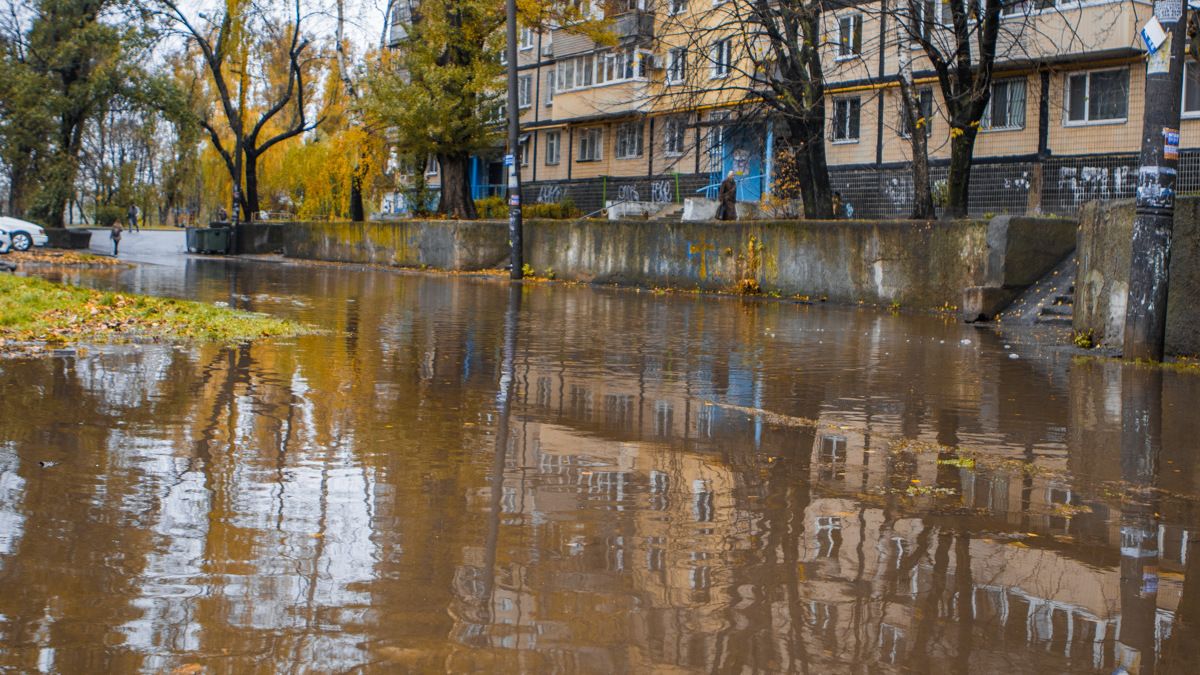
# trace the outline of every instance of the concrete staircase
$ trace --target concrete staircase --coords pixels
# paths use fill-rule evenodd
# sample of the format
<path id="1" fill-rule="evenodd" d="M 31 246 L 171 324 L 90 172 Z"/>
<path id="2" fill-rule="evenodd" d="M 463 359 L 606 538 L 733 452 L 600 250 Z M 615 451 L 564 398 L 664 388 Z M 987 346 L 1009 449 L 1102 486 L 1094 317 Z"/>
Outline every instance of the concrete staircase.
<path id="1" fill-rule="evenodd" d="M 684 207 L 683 203 L 673 204 L 665 208 L 654 215 L 649 219 L 656 221 L 681 221 Z"/>
<path id="2" fill-rule="evenodd" d="M 1001 318 L 1005 323 L 1021 325 L 1042 325 L 1069 328 L 1073 325 L 1073 310 L 1077 264 L 1076 254 L 1072 253 L 1039 281 L 1027 289 L 1002 313 Z"/>

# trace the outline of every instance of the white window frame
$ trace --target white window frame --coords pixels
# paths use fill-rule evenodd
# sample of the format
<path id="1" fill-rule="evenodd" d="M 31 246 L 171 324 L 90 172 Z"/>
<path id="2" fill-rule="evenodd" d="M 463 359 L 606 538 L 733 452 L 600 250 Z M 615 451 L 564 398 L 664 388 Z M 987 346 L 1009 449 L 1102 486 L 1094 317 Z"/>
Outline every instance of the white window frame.
<path id="1" fill-rule="evenodd" d="M 669 0 L 668 14 L 673 16 L 681 14 L 687 11 L 689 3 L 689 0 Z"/>
<path id="2" fill-rule="evenodd" d="M 518 82 L 518 109 L 526 109 L 532 107 L 533 89 L 533 74 L 519 75 Z"/>
<path id="3" fill-rule="evenodd" d="M 1114 67 L 1064 73 L 1063 86 L 1063 127 L 1093 126 L 1124 124 L 1128 122 L 1129 113 L 1130 75 L 1128 66 Z M 1091 90 L 1092 76 L 1099 73 L 1123 71 L 1125 75 L 1125 117 L 1094 120 L 1090 119 L 1089 100 L 1091 96 Z M 1086 82 L 1084 108 L 1086 118 L 1082 120 L 1070 120 L 1071 105 L 1070 94 L 1070 88 L 1072 77 L 1086 76 Z"/>
<path id="4" fill-rule="evenodd" d="M 1189 58 L 1185 58 L 1184 63 L 1183 83 L 1181 95 L 1181 117 L 1185 119 L 1200 119 L 1200 108 L 1189 112 L 1186 108 L 1186 94 L 1188 90 L 1188 76 L 1189 70 L 1197 74 L 1197 86 L 1200 87 L 1200 63 L 1196 62 Z"/>
<path id="5" fill-rule="evenodd" d="M 633 122 L 620 123 L 616 129 L 614 156 L 617 160 L 640 159 L 644 154 L 645 125 L 641 120 Z"/>
<path id="6" fill-rule="evenodd" d="M 644 50 L 631 50 L 619 49 L 593 52 L 559 60 L 555 66 L 557 86 L 554 91 L 558 94 L 590 88 L 635 81 L 646 81 L 650 54 Z"/>
<path id="7" fill-rule="evenodd" d="M 518 142 L 518 151 L 519 167 L 528 167 L 532 151 L 532 139 L 528 136 Z"/>
<path id="8" fill-rule="evenodd" d="M 603 157 L 603 127 L 591 127 L 581 129 L 579 135 L 579 151 L 575 162 L 595 162 L 602 161 Z M 591 150 L 585 153 L 585 147 Z"/>
<path id="9" fill-rule="evenodd" d="M 710 63 L 710 79 L 720 79 L 728 76 L 732 68 L 732 38 L 725 38 L 714 41 L 709 49 Z"/>
<path id="10" fill-rule="evenodd" d="M 519 51 L 525 51 L 532 50 L 534 46 L 534 32 L 532 28 L 526 27 L 521 27 L 519 31 L 518 45 Z"/>
<path id="11" fill-rule="evenodd" d="M 849 144 L 855 144 L 860 141 L 861 133 L 861 98 L 857 96 L 846 96 L 833 99 L 834 111 L 832 118 L 831 141 L 834 145 Z M 838 111 L 843 105 L 846 109 L 845 118 L 845 129 L 838 129 Z M 858 117 L 857 124 L 852 125 L 850 111 L 856 110 Z M 851 136 L 850 134 L 852 126 L 858 126 L 857 135 Z M 843 137 L 839 138 L 839 133 L 844 133 Z"/>
<path id="12" fill-rule="evenodd" d="M 1023 130 L 1026 125 L 1028 110 L 1028 81 L 1025 76 L 1010 78 L 995 79 L 992 84 L 992 92 L 980 122 L 980 132 L 997 132 Z M 1020 125 L 1008 124 L 1004 126 L 991 126 L 991 120 L 993 105 L 997 85 L 1002 85 L 1010 87 L 1017 82 L 1021 83 L 1022 99 L 1021 105 L 1022 109 Z"/>
<path id="13" fill-rule="evenodd" d="M 544 164 L 548 166 L 555 166 L 560 164 L 561 160 L 561 147 L 562 131 L 547 131 L 545 134 Z"/>
<path id="14" fill-rule="evenodd" d="M 557 84 L 557 69 L 554 69 L 547 71 L 545 86 L 544 106 L 549 106 L 553 105 Z"/>
<path id="15" fill-rule="evenodd" d="M 685 155 L 687 123 L 683 116 L 665 117 L 663 127 L 663 152 L 666 157 L 677 157 Z"/>
<path id="16" fill-rule="evenodd" d="M 687 78 L 687 67 L 688 51 L 686 47 L 673 47 L 668 52 L 668 60 L 666 72 L 666 84 L 677 84 L 684 83 Z"/>
<path id="17" fill-rule="evenodd" d="M 862 56 L 862 39 L 864 18 L 861 13 L 845 14 L 837 18 L 837 55 L 835 60 L 842 61 L 856 58 Z"/>

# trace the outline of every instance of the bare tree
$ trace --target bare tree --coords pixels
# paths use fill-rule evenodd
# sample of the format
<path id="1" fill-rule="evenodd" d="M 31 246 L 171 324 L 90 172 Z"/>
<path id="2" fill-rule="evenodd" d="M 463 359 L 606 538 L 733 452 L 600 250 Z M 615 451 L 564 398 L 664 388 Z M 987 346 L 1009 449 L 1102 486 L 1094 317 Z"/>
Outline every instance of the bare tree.
<path id="1" fill-rule="evenodd" d="M 821 62 L 824 0 L 752 0 L 748 2 L 725 2 L 693 12 L 670 13 L 659 38 L 670 49 L 671 61 L 682 57 L 684 65 L 667 64 L 678 76 L 662 91 L 666 107 L 684 109 L 724 105 L 728 116 L 718 124 L 741 125 L 772 124 L 783 132 L 776 137 L 787 163 L 793 167 L 806 218 L 827 218 L 834 215 L 825 147 L 826 102 L 824 70 Z"/>
<path id="2" fill-rule="evenodd" d="M 970 177 L 975 143 L 983 116 L 989 102 L 1001 20 L 1002 0 L 953 0 L 944 4 L 930 0 L 901 0 L 899 22 L 902 37 L 920 46 L 935 74 L 943 97 L 950 133 L 951 154 L 944 217 L 960 217 L 967 215 Z"/>
<path id="3" fill-rule="evenodd" d="M 206 105 L 199 115 L 199 122 L 225 164 L 233 185 L 235 212 L 239 206 L 244 220 L 253 220 L 259 211 L 258 160 L 272 147 L 315 128 L 322 119 L 309 120 L 306 101 L 308 39 L 302 37 L 303 16 L 299 0 L 293 2 L 290 23 L 279 36 L 272 36 L 274 20 L 264 9 L 254 7 L 247 2 L 232 2 L 218 18 L 211 19 L 200 13 L 198 21 L 192 20 L 178 0 L 157 0 L 163 9 L 161 13 L 197 48 L 216 96 L 220 119 Z M 266 81 L 256 88 L 249 82 L 250 36 L 257 33 L 286 42 L 286 78 L 282 86 L 272 87 Z M 275 133 L 268 130 L 270 124 L 285 112 L 289 115 Z M 261 107 L 248 104 L 252 89 L 262 93 Z M 249 126 L 254 109 L 262 109 Z M 227 138 L 232 136 L 232 148 Z"/>
<path id="4" fill-rule="evenodd" d="M 928 146 L 930 122 L 922 113 L 919 95 L 914 86 L 911 56 L 909 47 L 902 42 L 898 45 L 899 85 L 902 113 L 905 127 L 909 137 L 912 156 L 913 190 L 913 207 L 909 217 L 919 220 L 927 220 L 936 217 L 930 181 Z"/>

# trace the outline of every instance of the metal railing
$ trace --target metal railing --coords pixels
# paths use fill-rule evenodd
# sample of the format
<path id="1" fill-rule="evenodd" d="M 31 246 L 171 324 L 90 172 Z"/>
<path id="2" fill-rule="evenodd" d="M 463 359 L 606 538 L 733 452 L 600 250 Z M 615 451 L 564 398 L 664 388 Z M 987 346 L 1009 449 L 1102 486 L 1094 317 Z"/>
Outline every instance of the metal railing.
<path id="1" fill-rule="evenodd" d="M 706 198 L 711 200 L 715 200 L 722 181 L 716 183 L 710 184 L 696 190 L 697 194 L 703 192 Z M 750 180 L 756 179 L 761 180 L 765 178 L 765 174 L 752 175 L 754 176 L 735 177 L 736 188 L 740 191 L 744 182 Z"/>

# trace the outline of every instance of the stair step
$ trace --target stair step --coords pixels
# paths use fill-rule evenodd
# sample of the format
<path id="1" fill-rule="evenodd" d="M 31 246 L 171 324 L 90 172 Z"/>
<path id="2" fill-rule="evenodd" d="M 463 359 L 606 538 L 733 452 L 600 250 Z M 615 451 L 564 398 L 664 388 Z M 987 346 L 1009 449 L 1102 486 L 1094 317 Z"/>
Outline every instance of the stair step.
<path id="1" fill-rule="evenodd" d="M 1073 326 L 1073 318 L 1069 316 L 1057 315 L 1042 315 L 1037 318 L 1037 323 L 1044 325 L 1048 325 Z"/>
<path id="2" fill-rule="evenodd" d="M 1042 307 L 1038 313 L 1042 316 L 1065 316 L 1069 317 L 1073 315 L 1073 307 L 1070 305 L 1056 305 L 1047 305 Z"/>
<path id="3" fill-rule="evenodd" d="M 1054 304 L 1059 305 L 1073 305 L 1074 295 L 1057 295 L 1054 299 Z"/>

